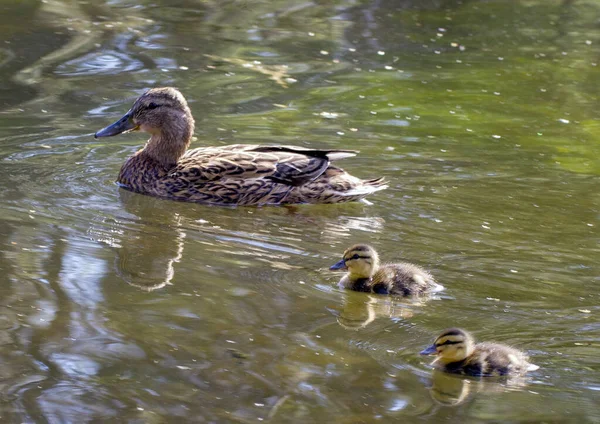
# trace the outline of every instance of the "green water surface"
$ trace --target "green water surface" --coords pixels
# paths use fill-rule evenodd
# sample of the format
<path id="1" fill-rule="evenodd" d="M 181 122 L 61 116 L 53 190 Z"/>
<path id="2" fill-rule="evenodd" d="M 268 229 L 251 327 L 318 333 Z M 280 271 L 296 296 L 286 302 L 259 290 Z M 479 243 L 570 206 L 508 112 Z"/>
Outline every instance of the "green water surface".
<path id="1" fill-rule="evenodd" d="M 0 421 L 13 423 L 162 422 L 252 423 L 463 422 L 600 422 L 600 121 L 600 1 L 286 0 L 105 0 L 0 1 L 0 294 Z M 387 177 L 391 188 L 371 196 L 372 206 L 361 204 L 251 208 L 221 208 L 159 200 L 122 191 L 113 183 L 121 165 L 146 139 L 140 132 L 96 141 L 92 133 L 119 118 L 146 88 L 168 85 L 178 87 L 189 101 L 198 125 L 193 147 L 237 143 L 273 143 L 361 150 L 359 157 L 344 160 L 343 167 L 361 178 Z M 432 374 L 428 359 L 417 355 L 443 327 L 464 326 L 480 340 L 494 340 L 526 350 L 540 369 L 519 382 L 480 382 Z M 428 268 L 447 291 L 424 303 L 344 291 L 335 286 L 340 276 L 328 270 L 348 245 L 365 241 L 376 247 L 384 260 L 408 260 Z"/>

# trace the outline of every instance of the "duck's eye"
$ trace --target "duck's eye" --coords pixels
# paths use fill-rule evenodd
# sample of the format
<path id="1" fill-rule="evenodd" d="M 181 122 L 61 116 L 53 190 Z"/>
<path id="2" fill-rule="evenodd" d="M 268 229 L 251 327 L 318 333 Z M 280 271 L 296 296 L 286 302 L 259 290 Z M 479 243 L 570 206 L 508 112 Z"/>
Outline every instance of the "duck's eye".
<path id="1" fill-rule="evenodd" d="M 154 109 L 158 108 L 160 105 L 153 102 L 152 102 L 148 104 L 147 108 L 151 110 Z"/>
<path id="2" fill-rule="evenodd" d="M 354 254 L 351 259 L 355 259 L 353 260 L 359 259 L 360 256 L 358 254 Z"/>

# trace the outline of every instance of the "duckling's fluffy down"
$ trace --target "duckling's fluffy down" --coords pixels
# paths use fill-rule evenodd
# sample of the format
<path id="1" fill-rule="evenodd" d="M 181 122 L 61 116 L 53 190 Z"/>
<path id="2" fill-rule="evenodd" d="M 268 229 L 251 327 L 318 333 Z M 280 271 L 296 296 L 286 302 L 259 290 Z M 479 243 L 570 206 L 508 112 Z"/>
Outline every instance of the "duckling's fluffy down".
<path id="1" fill-rule="evenodd" d="M 487 342 L 477 343 L 472 354 L 462 361 L 445 364 L 439 362 L 433 365 L 444 371 L 466 375 L 487 377 L 492 376 L 519 375 L 540 368 L 528 362 L 529 358 L 526 354 L 512 347 L 496 343 Z"/>
<path id="2" fill-rule="evenodd" d="M 386 263 L 381 265 L 371 278 L 372 284 L 372 291 L 375 293 L 400 295 L 405 296 L 421 295 L 427 293 L 432 293 L 444 290 L 443 286 L 436 283 L 433 276 L 422 268 L 414 264 L 405 262 L 403 263 Z"/>

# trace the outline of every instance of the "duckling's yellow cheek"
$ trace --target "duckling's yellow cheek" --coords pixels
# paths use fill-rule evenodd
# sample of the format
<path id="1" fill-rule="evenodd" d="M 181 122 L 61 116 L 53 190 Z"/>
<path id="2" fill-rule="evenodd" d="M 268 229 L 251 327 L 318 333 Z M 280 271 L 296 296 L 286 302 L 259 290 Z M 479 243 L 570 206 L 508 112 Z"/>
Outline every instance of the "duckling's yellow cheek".
<path id="1" fill-rule="evenodd" d="M 350 272 L 350 273 L 362 276 L 369 276 L 369 268 L 363 262 L 357 261 L 354 261 L 347 263 L 347 266 Z"/>

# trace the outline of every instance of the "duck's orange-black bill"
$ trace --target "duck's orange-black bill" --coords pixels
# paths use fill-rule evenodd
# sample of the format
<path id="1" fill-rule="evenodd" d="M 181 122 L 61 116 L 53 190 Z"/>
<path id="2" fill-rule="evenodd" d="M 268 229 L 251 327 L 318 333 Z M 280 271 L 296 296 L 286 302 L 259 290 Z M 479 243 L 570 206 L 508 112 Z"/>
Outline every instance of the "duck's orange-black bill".
<path id="1" fill-rule="evenodd" d="M 436 346 L 434 345 L 432 345 L 420 352 L 421 355 L 432 355 L 437 353 Z"/>
<path id="2" fill-rule="evenodd" d="M 343 270 L 347 269 L 347 267 L 343 258 L 342 260 L 333 265 L 328 269 L 332 270 Z"/>
<path id="3" fill-rule="evenodd" d="M 106 127 L 95 133 L 94 137 L 97 138 L 104 137 L 108 137 L 131 131 L 135 130 L 139 127 L 134 123 L 132 115 L 130 110 L 120 119 L 114 123 Z"/>

